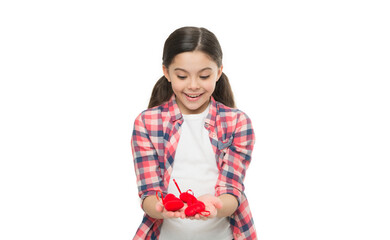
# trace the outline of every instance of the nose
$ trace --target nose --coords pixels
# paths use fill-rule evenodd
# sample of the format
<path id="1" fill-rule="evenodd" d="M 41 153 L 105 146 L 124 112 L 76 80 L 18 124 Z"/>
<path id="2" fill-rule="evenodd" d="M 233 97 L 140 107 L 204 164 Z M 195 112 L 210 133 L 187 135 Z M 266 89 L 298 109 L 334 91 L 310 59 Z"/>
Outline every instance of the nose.
<path id="1" fill-rule="evenodd" d="M 197 79 L 195 78 L 191 78 L 189 82 L 188 88 L 191 89 L 199 89 L 200 87 Z"/>

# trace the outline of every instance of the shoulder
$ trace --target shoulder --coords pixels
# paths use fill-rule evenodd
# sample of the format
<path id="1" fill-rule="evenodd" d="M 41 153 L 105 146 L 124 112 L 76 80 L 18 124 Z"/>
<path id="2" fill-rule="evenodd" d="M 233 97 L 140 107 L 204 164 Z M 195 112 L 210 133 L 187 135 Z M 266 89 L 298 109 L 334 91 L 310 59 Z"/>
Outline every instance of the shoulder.
<path id="1" fill-rule="evenodd" d="M 168 114 L 169 110 L 168 103 L 164 103 L 164 104 L 151 108 L 147 109 L 143 111 L 137 116 L 135 121 L 138 122 L 142 122 L 144 126 L 145 125 L 149 125 L 153 123 L 156 124 L 156 120 L 157 122 L 160 118 L 161 120 Z"/>
<path id="2" fill-rule="evenodd" d="M 255 138 L 254 133 L 253 126 L 251 120 L 247 114 L 240 109 L 232 108 L 228 107 L 221 103 L 216 102 L 217 110 L 217 116 L 216 120 L 217 126 L 222 132 L 222 142 L 228 142 L 225 144 L 230 145 L 228 144 L 235 142 L 236 147 L 238 143 L 242 144 L 243 142 L 248 147 L 252 146 Z M 221 146 L 227 146 L 223 145 Z"/>
<path id="3" fill-rule="evenodd" d="M 250 119 L 249 117 L 246 113 L 241 110 L 236 108 L 232 108 L 225 105 L 221 103 L 216 101 L 217 110 L 217 114 L 221 119 L 221 120 L 238 122 L 241 121 L 249 121 L 250 123 Z"/>
<path id="4" fill-rule="evenodd" d="M 168 111 L 168 106 L 167 108 L 166 104 L 164 104 L 151 108 L 149 108 L 143 111 L 139 114 L 139 117 L 146 118 L 159 115 L 162 113 L 165 113 L 163 112 Z"/>

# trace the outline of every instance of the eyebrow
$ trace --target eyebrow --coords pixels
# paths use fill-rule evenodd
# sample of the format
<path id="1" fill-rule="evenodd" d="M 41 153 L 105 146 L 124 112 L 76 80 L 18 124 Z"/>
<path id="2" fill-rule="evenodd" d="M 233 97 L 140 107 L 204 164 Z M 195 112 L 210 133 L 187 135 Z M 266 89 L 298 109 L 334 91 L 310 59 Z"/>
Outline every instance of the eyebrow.
<path id="1" fill-rule="evenodd" d="M 187 73 L 189 72 L 184 69 L 180 68 L 175 68 L 174 71 L 181 70 L 179 71 L 183 71 Z M 207 70 L 212 70 L 212 68 L 208 67 L 202 69 L 198 72 L 201 72 Z"/>

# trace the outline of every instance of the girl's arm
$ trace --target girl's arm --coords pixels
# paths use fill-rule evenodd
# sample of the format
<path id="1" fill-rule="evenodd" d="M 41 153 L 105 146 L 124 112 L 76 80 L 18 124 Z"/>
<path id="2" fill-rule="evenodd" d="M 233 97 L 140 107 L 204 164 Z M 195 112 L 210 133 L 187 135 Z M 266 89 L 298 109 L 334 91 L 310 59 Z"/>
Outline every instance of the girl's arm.
<path id="1" fill-rule="evenodd" d="M 221 201 L 222 203 L 222 208 L 218 209 L 217 216 L 218 217 L 222 218 L 223 217 L 227 217 L 232 215 L 236 210 L 238 206 L 238 202 L 236 197 L 230 194 L 223 194 L 218 197 Z"/>
<path id="2" fill-rule="evenodd" d="M 158 191 L 161 191 L 160 184 L 161 180 L 161 171 L 159 165 L 157 150 L 155 149 L 150 137 L 147 128 L 151 123 L 146 121 L 152 117 L 143 115 L 148 115 L 147 112 L 140 114 L 136 119 L 134 123 L 134 128 L 131 141 L 132 151 L 133 156 L 134 160 L 134 166 L 137 179 L 138 192 L 139 196 L 142 200 L 142 207 L 146 203 L 147 211 L 153 215 L 153 210 L 155 207 L 155 203 L 154 205 L 150 202 L 153 198 L 157 201 L 155 193 Z M 144 202 L 149 196 L 151 197 L 148 201 Z"/>
<path id="3" fill-rule="evenodd" d="M 244 180 L 246 171 L 250 164 L 253 147 L 254 147 L 255 137 L 250 118 L 244 113 L 240 112 L 237 117 L 237 122 L 228 122 L 236 128 L 232 131 L 231 144 L 225 148 L 221 150 L 224 154 L 223 159 L 220 158 L 220 174 L 216 186 L 216 196 L 221 196 L 225 194 L 230 194 L 236 197 L 237 202 L 240 207 L 241 201 L 246 198 L 241 195 L 244 190 Z"/>
<path id="4" fill-rule="evenodd" d="M 162 213 L 161 211 L 157 211 L 157 206 L 156 206 L 159 201 L 155 196 L 148 196 L 143 200 L 142 207 L 145 213 L 151 217 L 157 219 L 163 219 Z"/>

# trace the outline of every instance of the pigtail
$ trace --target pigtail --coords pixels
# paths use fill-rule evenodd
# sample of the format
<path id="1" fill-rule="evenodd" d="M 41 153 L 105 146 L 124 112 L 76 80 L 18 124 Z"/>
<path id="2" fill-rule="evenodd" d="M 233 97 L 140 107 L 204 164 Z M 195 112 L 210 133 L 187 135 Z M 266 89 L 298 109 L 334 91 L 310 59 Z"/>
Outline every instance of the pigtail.
<path id="1" fill-rule="evenodd" d="M 148 108 L 150 108 L 161 105 L 163 103 L 169 100 L 173 94 L 171 83 L 167 80 L 165 76 L 162 76 L 156 83 L 152 91 L 152 92 L 149 103 Z"/>
<path id="2" fill-rule="evenodd" d="M 234 98 L 233 92 L 227 76 L 223 73 L 222 74 L 218 81 L 217 81 L 215 89 L 212 95 L 216 101 L 220 102 L 227 106 L 232 108 L 236 108 Z"/>

